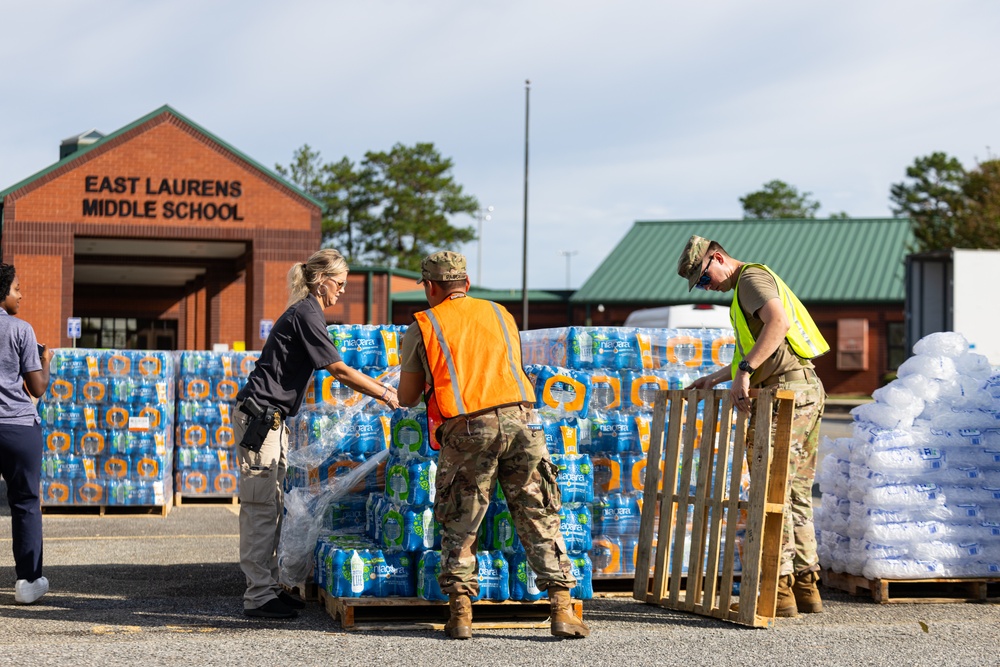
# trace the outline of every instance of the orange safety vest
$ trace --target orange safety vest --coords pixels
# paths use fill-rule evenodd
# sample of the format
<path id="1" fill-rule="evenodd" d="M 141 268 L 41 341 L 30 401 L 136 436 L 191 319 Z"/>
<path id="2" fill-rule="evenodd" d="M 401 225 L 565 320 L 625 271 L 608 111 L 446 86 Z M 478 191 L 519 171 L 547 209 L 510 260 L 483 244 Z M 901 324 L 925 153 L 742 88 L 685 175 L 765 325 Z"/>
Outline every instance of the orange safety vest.
<path id="1" fill-rule="evenodd" d="M 495 302 L 467 297 L 447 299 L 433 308 L 416 313 L 414 317 L 420 329 L 434 386 L 429 402 L 433 401 L 436 411 L 445 418 L 475 413 L 501 405 L 536 402 L 534 390 L 522 367 L 519 333 L 515 321 L 508 311 Z"/>

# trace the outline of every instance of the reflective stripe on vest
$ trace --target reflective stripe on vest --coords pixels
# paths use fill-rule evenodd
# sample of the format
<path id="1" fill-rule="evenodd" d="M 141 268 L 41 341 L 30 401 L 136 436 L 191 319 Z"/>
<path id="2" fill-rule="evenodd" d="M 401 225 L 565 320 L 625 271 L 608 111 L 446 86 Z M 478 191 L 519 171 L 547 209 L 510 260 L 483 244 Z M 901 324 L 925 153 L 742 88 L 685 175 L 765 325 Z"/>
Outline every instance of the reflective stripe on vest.
<path id="1" fill-rule="evenodd" d="M 497 304 L 489 301 L 465 297 L 457 299 L 447 299 L 433 308 L 414 314 L 427 354 L 428 365 L 433 379 L 433 391 L 430 399 L 444 418 L 474 413 L 500 405 L 522 402 L 533 403 L 535 399 L 534 391 L 521 366 L 520 339 L 513 317 Z"/>
<path id="2" fill-rule="evenodd" d="M 498 324 L 502 330 L 507 351 L 508 364 L 510 372 L 517 382 L 519 391 L 522 396 L 527 396 L 528 393 L 525 388 L 525 381 L 527 378 L 521 365 L 519 357 L 516 360 L 514 353 L 515 348 L 510 339 L 509 332 L 498 304 L 491 302 Z M 518 335 L 517 350 L 520 350 L 520 339 Z"/>
<path id="3" fill-rule="evenodd" d="M 775 280 L 777 291 L 790 326 L 785 338 L 796 355 L 804 359 L 812 359 L 828 352 L 830 348 L 806 309 L 782 280 L 766 266 L 761 264 L 745 264 L 740 270 L 741 274 L 746 268 L 753 267 L 763 269 Z M 730 310 L 730 319 L 736 334 L 736 344 L 731 368 L 734 377 L 739 363 L 756 342 L 750 330 L 738 299 L 739 278 L 736 284 Z"/>

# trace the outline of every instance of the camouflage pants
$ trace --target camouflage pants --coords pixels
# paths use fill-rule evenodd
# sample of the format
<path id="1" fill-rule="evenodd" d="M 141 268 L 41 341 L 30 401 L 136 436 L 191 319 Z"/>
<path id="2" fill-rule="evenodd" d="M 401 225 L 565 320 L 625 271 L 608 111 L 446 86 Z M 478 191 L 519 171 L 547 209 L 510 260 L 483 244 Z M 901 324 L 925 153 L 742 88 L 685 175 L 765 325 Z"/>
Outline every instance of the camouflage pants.
<path id="1" fill-rule="evenodd" d="M 499 482 L 507 501 L 515 528 L 525 548 L 528 563 L 537 576 L 538 589 L 545 590 L 551 585 L 573 588 L 576 584 L 560 530 L 560 495 L 556 481 L 558 470 L 548 456 L 542 430 L 528 428 L 532 409 L 513 406 L 468 419 L 460 417 L 448 420 L 439 429 L 440 450 L 436 483 L 435 517 L 442 527 L 441 589 L 445 594 L 464 593 L 475 596 L 478 592 L 478 566 L 475 554 L 479 527 L 485 517 L 494 485 Z"/>
<path id="2" fill-rule="evenodd" d="M 796 395 L 792 426 L 792 435 L 789 454 L 788 485 L 788 500 L 785 507 L 780 575 L 797 574 L 819 569 L 815 531 L 813 520 L 812 491 L 815 475 L 820 426 L 826 395 L 821 382 L 817 378 L 779 384 L 780 388 L 795 391 Z M 747 434 L 748 462 L 752 459 L 751 451 L 754 440 L 756 407 L 753 405 Z M 772 437 L 776 433 L 772 427 Z"/>

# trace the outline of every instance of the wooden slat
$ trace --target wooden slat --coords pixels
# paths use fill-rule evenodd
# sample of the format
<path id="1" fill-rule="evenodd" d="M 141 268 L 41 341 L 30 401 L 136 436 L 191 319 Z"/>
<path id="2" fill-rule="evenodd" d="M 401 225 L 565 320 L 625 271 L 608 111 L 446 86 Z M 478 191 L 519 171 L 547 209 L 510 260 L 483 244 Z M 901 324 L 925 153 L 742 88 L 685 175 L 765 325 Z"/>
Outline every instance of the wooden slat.
<path id="1" fill-rule="evenodd" d="M 722 587 L 719 608 L 728 613 L 730 607 L 736 554 L 739 547 L 736 537 L 740 519 L 740 494 L 746 450 L 746 437 L 748 417 L 745 413 L 738 412 L 735 432 L 732 449 L 732 474 L 730 480 L 728 497 L 724 504 L 726 515 L 725 551 L 723 559 L 722 576 Z M 743 590 L 741 577 L 741 591 Z"/>
<path id="2" fill-rule="evenodd" d="M 666 392 L 662 391 L 655 400 L 645 474 L 643 493 L 644 505 L 655 506 L 662 476 L 659 463 L 663 457 L 663 439 L 667 408 Z M 655 512 L 642 511 L 641 515 L 639 535 L 638 539 L 633 594 L 634 599 L 645 601 L 649 585 L 649 573 L 651 569 L 652 544 L 655 531 Z"/>
<path id="3" fill-rule="evenodd" d="M 708 575 L 703 573 L 707 517 L 708 509 L 706 502 L 709 493 L 714 467 L 714 456 L 717 419 L 717 400 L 714 392 L 701 392 L 698 397 L 703 397 L 704 405 L 701 436 L 698 451 L 698 474 L 693 505 L 691 540 L 685 602 L 681 609 L 692 612 L 696 605 L 700 603 L 704 577 Z M 711 579 L 715 579 L 716 572 L 711 572 Z"/>
<path id="4" fill-rule="evenodd" d="M 768 391 L 769 396 L 766 400 L 762 398 L 757 403 L 765 403 L 770 406 L 777 400 L 777 394 L 781 393 L 785 400 L 777 401 L 777 414 L 773 415 L 773 407 L 767 413 L 773 418 L 766 432 L 762 434 L 758 431 L 754 441 L 763 438 L 769 443 L 770 451 L 765 463 L 768 467 L 766 501 L 763 505 L 764 519 L 761 537 L 762 549 L 760 567 L 765 571 L 780 569 L 782 554 L 784 516 L 783 512 L 787 499 L 788 463 L 792 425 L 794 414 L 794 392 L 773 389 Z M 767 605 L 772 598 L 771 587 L 769 583 L 760 587 L 760 600 Z M 775 578 L 773 596 L 776 605 L 777 587 L 777 580 Z M 762 613 L 772 617 L 769 607 L 765 607 Z M 762 462 L 755 457 L 755 465 Z"/>
<path id="5" fill-rule="evenodd" d="M 766 500 L 767 485 L 766 472 L 770 470 L 770 430 L 772 411 L 772 403 L 760 395 L 756 401 L 756 417 L 751 469 L 750 504 L 747 510 L 746 537 L 743 552 L 743 572 L 741 582 L 741 599 L 745 603 L 740 605 L 739 614 L 740 623 L 752 624 L 755 605 L 763 615 L 774 617 L 776 602 L 776 582 L 760 582 L 760 569 L 768 564 L 763 560 L 764 511 L 762 506 Z M 746 604 L 748 597 L 744 593 L 744 585 L 749 590 L 758 592 L 756 604 Z"/>
<path id="6" fill-rule="evenodd" d="M 726 487 L 726 473 L 729 461 L 729 446 L 731 435 L 732 400 L 727 391 L 722 397 L 719 412 L 719 433 L 716 450 L 713 456 L 712 468 L 715 472 L 711 501 L 709 505 L 711 520 L 708 530 L 707 575 L 713 575 L 718 572 L 721 549 L 723 508 L 723 500 Z M 714 608 L 719 578 L 715 576 L 707 576 L 699 612 L 706 615 Z M 726 582 L 722 580 L 722 585 L 726 587 Z M 730 591 L 733 583 L 729 581 Z M 715 401 L 720 398 L 716 394 Z"/>
<path id="7" fill-rule="evenodd" d="M 671 499 L 676 490 L 678 481 L 678 463 L 681 445 L 681 437 L 684 403 L 684 392 L 677 390 L 666 392 L 670 402 L 668 428 L 664 461 L 664 481 L 659 513 L 660 519 L 656 535 L 657 543 L 654 564 L 654 579 L 650 596 L 657 605 L 666 596 L 668 581 L 668 561 L 672 543 L 672 530 L 676 507 Z M 653 505 L 644 503 L 643 511 L 648 506 L 652 509 Z"/>
<path id="8" fill-rule="evenodd" d="M 688 503 L 684 502 L 677 505 L 671 549 L 671 566 L 669 592 L 669 600 L 675 605 L 680 603 L 680 587 L 684 566 L 688 564 L 684 556 L 685 546 L 687 542 L 687 531 Z M 703 390 L 696 390 L 688 393 L 685 407 L 686 411 L 685 433 L 681 444 L 682 450 L 681 470 L 678 491 L 685 495 L 689 493 L 693 470 L 694 446 L 697 435 L 697 403 L 703 394 Z M 691 549 L 687 554 L 690 558 Z"/>

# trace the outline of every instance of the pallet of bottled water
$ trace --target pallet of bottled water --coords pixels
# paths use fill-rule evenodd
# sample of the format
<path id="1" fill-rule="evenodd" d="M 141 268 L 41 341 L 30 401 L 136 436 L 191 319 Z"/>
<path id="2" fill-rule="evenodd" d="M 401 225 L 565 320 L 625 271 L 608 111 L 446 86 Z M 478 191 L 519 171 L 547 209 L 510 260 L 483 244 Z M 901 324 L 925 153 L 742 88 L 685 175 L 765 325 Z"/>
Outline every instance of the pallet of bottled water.
<path id="1" fill-rule="evenodd" d="M 42 483 L 42 502 L 44 506 L 86 506 L 97 507 L 152 506 L 169 507 L 172 500 L 174 397 L 175 364 L 171 352 L 62 348 L 54 351 L 48 388 L 38 404 L 43 436 Z"/>
<path id="2" fill-rule="evenodd" d="M 587 508 L 576 513 L 591 528 L 586 547 L 596 580 L 634 577 L 636 552 L 654 400 L 661 390 L 684 389 L 696 379 L 731 364 L 735 342 L 732 329 L 663 329 L 616 327 L 571 327 L 521 332 L 525 370 L 535 389 L 536 406 L 548 449 L 559 468 L 564 503 Z M 581 528 L 564 524 L 564 536 Z M 703 407 L 697 405 L 699 425 Z"/>
<path id="3" fill-rule="evenodd" d="M 176 446 L 175 459 L 177 501 L 211 498 L 235 498 L 239 489 L 239 466 L 233 425 L 236 396 L 243 387 L 259 356 L 259 352 L 237 351 L 183 351 L 178 353 L 176 432 L 175 436 Z"/>

